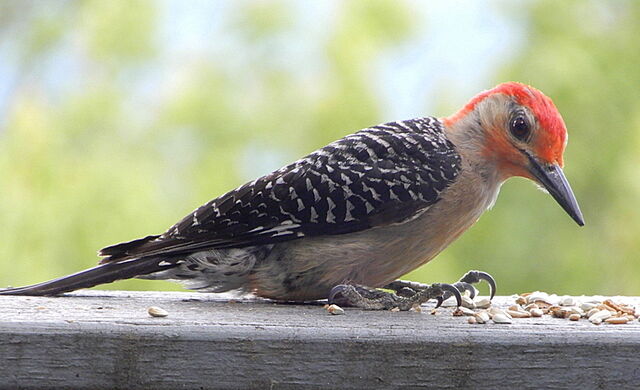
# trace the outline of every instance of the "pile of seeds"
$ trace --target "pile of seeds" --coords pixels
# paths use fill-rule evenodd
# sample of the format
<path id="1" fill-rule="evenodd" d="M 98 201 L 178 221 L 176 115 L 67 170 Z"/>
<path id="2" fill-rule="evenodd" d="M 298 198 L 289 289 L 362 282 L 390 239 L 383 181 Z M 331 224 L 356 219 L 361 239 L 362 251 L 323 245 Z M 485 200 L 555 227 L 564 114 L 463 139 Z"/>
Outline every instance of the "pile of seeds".
<path id="1" fill-rule="evenodd" d="M 503 310 L 496 307 L 491 307 L 491 301 L 486 297 L 477 297 L 474 301 L 466 295 L 462 297 L 462 306 L 457 308 L 453 312 L 453 316 L 469 316 L 468 322 L 471 324 L 484 324 L 490 321 L 499 324 L 511 324 L 513 318 L 521 318 L 525 316 L 530 317 L 531 313 L 518 311 L 509 309 Z M 474 309 L 483 309 L 480 311 L 474 311 Z"/>
<path id="2" fill-rule="evenodd" d="M 578 321 L 584 318 L 597 325 L 602 323 L 617 324 L 624 324 L 628 322 L 633 321 L 640 316 L 640 307 L 639 309 L 627 304 L 615 302 L 611 299 L 605 299 L 601 297 L 576 297 L 551 295 L 544 292 L 537 291 L 532 293 L 525 293 L 515 297 L 515 303 L 524 308 L 535 305 L 542 310 L 544 314 L 550 315 L 556 318 L 564 318 L 574 321 Z"/>
<path id="3" fill-rule="evenodd" d="M 477 324 L 487 323 L 490 319 L 495 323 L 511 323 L 514 318 L 542 317 L 544 315 L 576 321 L 587 319 L 592 323 L 598 325 L 602 323 L 613 324 L 625 324 L 640 317 L 640 309 L 627 304 L 615 302 L 613 300 L 600 297 L 577 297 L 563 296 L 538 291 L 530 293 L 526 293 L 514 296 L 514 304 L 504 310 L 487 306 L 487 298 L 478 298 L 474 301 L 467 297 L 463 297 L 463 306 L 453 312 L 453 316 L 470 316 L 468 323 Z M 478 312 L 472 309 L 489 308 Z"/>

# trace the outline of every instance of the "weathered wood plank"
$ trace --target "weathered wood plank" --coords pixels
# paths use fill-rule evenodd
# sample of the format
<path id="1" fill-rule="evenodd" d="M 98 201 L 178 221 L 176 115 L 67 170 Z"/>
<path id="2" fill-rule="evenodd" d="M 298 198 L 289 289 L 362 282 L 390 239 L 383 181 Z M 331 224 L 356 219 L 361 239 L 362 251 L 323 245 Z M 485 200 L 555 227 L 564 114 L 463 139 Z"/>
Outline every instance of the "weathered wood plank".
<path id="1" fill-rule="evenodd" d="M 514 320 L 512 325 L 469 325 L 464 317 L 452 317 L 449 309 L 441 310 L 439 315 L 411 312 L 368 312 L 349 308 L 344 316 L 330 316 L 321 306 L 276 304 L 266 301 L 226 301 L 207 294 L 82 291 L 62 298 L 0 296 L 0 388 L 98 388 L 113 387 L 130 389 L 221 388 L 422 388 L 442 387 L 457 388 L 535 387 L 632 388 L 640 384 L 640 321 L 624 325 L 593 325 L 585 321 L 575 322 L 551 318 Z M 150 318 L 146 307 L 158 305 L 171 313 L 167 318 Z M 622 298 L 639 305 L 640 298 Z M 497 298 L 503 305 L 507 298 Z"/>

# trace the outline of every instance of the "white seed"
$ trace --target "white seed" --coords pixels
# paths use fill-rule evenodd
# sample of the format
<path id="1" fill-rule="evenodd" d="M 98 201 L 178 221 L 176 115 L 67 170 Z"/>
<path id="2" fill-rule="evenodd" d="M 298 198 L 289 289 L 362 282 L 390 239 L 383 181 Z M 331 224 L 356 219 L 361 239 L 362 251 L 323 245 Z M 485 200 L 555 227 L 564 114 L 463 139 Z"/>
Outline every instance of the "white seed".
<path id="1" fill-rule="evenodd" d="M 541 308 L 543 304 L 549 306 L 553 305 L 557 305 L 560 300 L 556 294 L 552 294 L 550 295 L 544 292 L 536 291 L 527 297 L 527 303 L 537 303 Z"/>
<path id="2" fill-rule="evenodd" d="M 492 319 L 494 323 L 499 324 L 510 324 L 512 323 L 511 318 L 510 319 L 507 315 L 500 313 L 496 314 L 495 314 Z"/>
<path id="3" fill-rule="evenodd" d="M 628 322 L 628 318 L 623 316 L 624 317 L 611 317 L 604 320 L 606 323 L 615 324 L 625 324 Z"/>
<path id="4" fill-rule="evenodd" d="M 491 300 L 487 297 L 481 297 L 483 298 L 478 298 L 474 301 L 475 305 L 476 308 L 483 309 L 489 308 L 491 305 Z"/>
<path id="5" fill-rule="evenodd" d="M 594 324 L 594 325 L 598 325 L 602 323 L 602 319 L 598 318 L 594 318 L 592 321 L 590 318 L 590 322 Z"/>
<path id="6" fill-rule="evenodd" d="M 511 318 L 511 317 L 508 313 L 503 310 L 496 307 L 490 307 L 492 308 L 488 309 L 488 312 L 491 317 L 492 318 L 497 315 L 501 315 Z"/>
<path id="7" fill-rule="evenodd" d="M 489 321 L 490 320 L 490 316 L 488 312 L 486 311 L 482 311 L 474 314 L 474 316 L 478 324 L 483 324 Z"/>
<path id="8" fill-rule="evenodd" d="M 612 316 L 611 312 L 607 310 L 601 310 L 588 317 L 590 321 L 595 324 L 598 320 L 599 322 L 597 323 L 600 323 L 605 320 Z"/>
<path id="9" fill-rule="evenodd" d="M 533 315 L 531 313 L 527 311 L 513 310 L 506 310 L 506 313 L 509 315 L 513 318 L 529 318 Z"/>
<path id="10" fill-rule="evenodd" d="M 574 298 L 570 296 L 564 296 L 560 298 L 559 302 L 560 306 L 575 306 L 576 304 L 576 302 Z"/>
<path id="11" fill-rule="evenodd" d="M 487 310 L 487 311 L 493 320 L 493 317 L 498 316 L 503 316 L 509 318 L 507 319 L 511 319 L 511 315 L 505 311 L 496 307 L 492 307 Z"/>
<path id="12" fill-rule="evenodd" d="M 529 303 L 533 303 L 537 301 L 542 301 L 551 304 L 548 293 L 539 291 L 536 291 L 527 296 L 527 302 Z"/>
<path id="13" fill-rule="evenodd" d="M 587 312 L 596 307 L 597 305 L 596 303 L 584 302 L 582 302 L 579 307 L 584 311 Z"/>
<path id="14" fill-rule="evenodd" d="M 399 312 L 400 310 L 400 308 L 399 307 L 395 307 L 389 310 L 392 312 Z"/>
<path id="15" fill-rule="evenodd" d="M 457 307 L 457 303 L 455 299 L 452 297 L 444 301 L 441 307 Z M 464 299 L 464 296 L 463 297 Z"/>
<path id="16" fill-rule="evenodd" d="M 469 316 L 474 316 L 475 314 L 475 312 L 471 309 L 465 307 L 461 307 L 457 309 L 460 314 L 460 315 Z"/>
<path id="17" fill-rule="evenodd" d="M 462 306 L 466 308 L 473 309 L 476 307 L 473 301 L 470 297 L 466 296 L 462 296 Z"/>
<path id="18" fill-rule="evenodd" d="M 600 318 L 603 320 L 604 320 L 612 316 L 613 315 L 611 311 L 607 310 L 600 310 L 592 315 L 590 318 L 595 316 Z"/>
<path id="19" fill-rule="evenodd" d="M 533 309 L 539 309 L 538 305 L 534 303 L 530 304 L 528 304 L 524 309 L 527 311 L 531 311 Z"/>
<path id="20" fill-rule="evenodd" d="M 538 308 L 534 308 L 530 310 L 532 317 L 542 317 L 543 313 L 544 314 L 542 310 Z"/>
<path id="21" fill-rule="evenodd" d="M 575 313 L 572 314 L 568 316 L 569 320 L 573 321 L 577 321 L 582 317 L 579 314 Z"/>
<path id="22" fill-rule="evenodd" d="M 327 307 L 327 310 L 330 314 L 335 315 L 341 315 L 345 313 L 344 308 L 343 310 L 340 306 L 333 304 L 332 304 Z"/>
<path id="23" fill-rule="evenodd" d="M 579 314 L 580 316 L 584 315 L 584 312 L 580 307 L 576 306 L 569 306 L 571 307 L 566 307 L 567 311 L 572 314 Z"/>
<path id="24" fill-rule="evenodd" d="M 589 318 L 593 315 L 599 311 L 598 309 L 594 307 L 594 308 L 588 311 L 586 316 Z"/>
<path id="25" fill-rule="evenodd" d="M 148 314 L 153 317 L 166 317 L 170 314 L 167 311 L 159 307 L 153 306 L 148 308 Z"/>
<path id="26" fill-rule="evenodd" d="M 468 317 L 468 320 L 467 320 L 469 324 L 476 324 L 477 322 L 476 317 L 474 316 Z"/>
<path id="27" fill-rule="evenodd" d="M 604 297 L 600 296 L 592 296 L 590 297 L 585 297 L 581 300 L 584 302 L 589 303 L 596 304 L 596 305 L 601 303 L 604 301 Z"/>

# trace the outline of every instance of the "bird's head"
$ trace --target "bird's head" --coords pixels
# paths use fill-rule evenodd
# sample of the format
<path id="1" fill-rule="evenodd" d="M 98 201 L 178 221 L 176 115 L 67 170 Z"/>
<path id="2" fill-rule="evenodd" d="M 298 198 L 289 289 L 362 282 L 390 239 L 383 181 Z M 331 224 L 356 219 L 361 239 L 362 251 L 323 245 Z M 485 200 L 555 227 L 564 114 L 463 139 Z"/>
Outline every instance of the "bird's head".
<path id="1" fill-rule="evenodd" d="M 567 132 L 563 119 L 551 99 L 538 90 L 530 86 L 514 82 L 508 82 L 476 95 L 462 110 L 444 120 L 447 126 L 453 126 L 462 122 L 475 129 L 474 144 L 483 158 L 494 163 L 501 180 L 514 176 L 521 176 L 532 180 L 545 188 L 562 207 L 580 226 L 584 225 L 583 217 L 571 188 L 563 173 L 563 153 L 567 143 Z"/>

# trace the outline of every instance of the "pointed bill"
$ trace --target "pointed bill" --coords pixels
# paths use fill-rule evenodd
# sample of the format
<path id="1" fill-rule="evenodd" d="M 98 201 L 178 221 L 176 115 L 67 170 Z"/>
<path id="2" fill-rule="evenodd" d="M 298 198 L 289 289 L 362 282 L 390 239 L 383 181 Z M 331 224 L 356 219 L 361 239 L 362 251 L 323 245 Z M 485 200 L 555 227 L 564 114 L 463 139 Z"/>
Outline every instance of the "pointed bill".
<path id="1" fill-rule="evenodd" d="M 584 219 L 576 199 L 570 186 L 560 166 L 556 164 L 541 164 L 538 160 L 528 153 L 526 153 L 530 163 L 530 172 L 559 204 L 572 218 L 579 226 L 584 226 Z"/>

